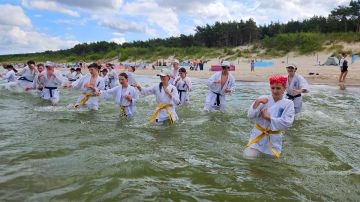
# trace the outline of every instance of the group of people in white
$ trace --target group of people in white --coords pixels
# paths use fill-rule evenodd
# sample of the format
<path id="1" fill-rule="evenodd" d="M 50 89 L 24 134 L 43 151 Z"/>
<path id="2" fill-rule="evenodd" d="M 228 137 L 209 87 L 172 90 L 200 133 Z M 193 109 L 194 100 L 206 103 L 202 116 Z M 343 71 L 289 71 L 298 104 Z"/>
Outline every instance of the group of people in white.
<path id="1" fill-rule="evenodd" d="M 99 99 L 114 99 L 115 104 L 119 106 L 119 120 L 130 119 L 135 115 L 137 102 L 140 94 L 146 96 L 153 94 L 156 98 L 157 106 L 153 115 L 150 119 L 150 123 L 162 124 L 166 123 L 173 124 L 179 120 L 176 110 L 176 106 L 189 104 L 192 87 L 191 79 L 187 75 L 186 68 L 179 66 L 179 60 L 174 60 L 171 70 L 163 69 L 159 72 L 160 82 L 153 86 L 145 88 L 137 82 L 133 73 L 136 69 L 130 66 L 126 72 L 118 74 L 111 64 L 102 67 L 95 63 L 88 65 L 89 74 L 83 75 L 80 70 L 70 69 L 70 73 L 64 74 L 55 68 L 55 63 L 48 62 L 43 65 L 39 64 L 35 69 L 35 61 L 28 61 L 27 65 L 20 73 L 11 65 L 4 66 L 6 72 L 0 75 L 7 83 L 2 84 L 6 89 L 19 88 L 25 91 L 36 90 L 38 96 L 56 105 L 60 99 L 60 87 L 72 89 L 79 89 L 81 93 L 73 107 L 81 109 L 87 108 L 93 110 L 99 110 Z M 269 78 L 271 94 L 261 96 L 254 101 L 248 111 L 248 117 L 255 125 L 251 131 L 249 141 L 243 155 L 250 158 L 268 155 L 279 158 L 282 148 L 282 140 L 285 130 L 292 126 L 296 113 L 300 113 L 302 106 L 302 94 L 309 91 L 307 81 L 300 75 L 296 73 L 297 67 L 294 63 L 286 66 L 288 76 L 273 76 Z M 225 113 L 226 103 L 226 96 L 235 91 L 235 80 L 229 71 L 231 62 L 222 61 L 222 71 L 214 73 L 206 82 L 209 90 L 205 100 L 204 111 L 210 112 L 217 110 Z"/>

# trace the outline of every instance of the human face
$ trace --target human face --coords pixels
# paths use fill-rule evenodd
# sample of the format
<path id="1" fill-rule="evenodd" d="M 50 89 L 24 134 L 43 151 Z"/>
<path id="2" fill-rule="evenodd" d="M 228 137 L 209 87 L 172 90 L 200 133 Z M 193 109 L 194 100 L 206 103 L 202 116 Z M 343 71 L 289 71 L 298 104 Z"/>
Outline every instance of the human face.
<path id="1" fill-rule="evenodd" d="M 54 67 L 53 67 L 47 66 L 49 67 L 46 67 L 47 72 L 49 73 L 53 73 L 54 71 Z"/>
<path id="2" fill-rule="evenodd" d="M 285 91 L 285 87 L 281 84 L 279 83 L 274 84 L 270 85 L 271 90 L 273 98 L 276 100 L 278 100 L 282 99 L 283 95 Z"/>
<path id="3" fill-rule="evenodd" d="M 225 66 L 223 67 L 222 68 L 222 72 L 224 73 L 228 73 L 230 68 L 230 67 Z"/>
<path id="4" fill-rule="evenodd" d="M 179 68 L 179 64 L 177 63 L 173 63 L 174 68 L 177 69 Z"/>
<path id="5" fill-rule="evenodd" d="M 170 79 L 170 77 L 168 76 L 160 76 L 160 79 L 163 84 L 167 84 Z"/>
<path id="6" fill-rule="evenodd" d="M 31 70 L 32 70 L 36 67 L 35 66 L 34 64 L 29 64 L 31 65 L 28 65 Z"/>
<path id="7" fill-rule="evenodd" d="M 179 76 L 182 78 L 185 78 L 186 76 L 186 72 L 179 72 Z"/>
<path id="8" fill-rule="evenodd" d="M 119 79 L 119 83 L 123 86 L 127 86 L 128 84 L 128 79 L 123 76 L 120 76 Z"/>
<path id="9" fill-rule="evenodd" d="M 294 76 L 296 72 L 296 69 L 293 67 L 287 67 L 286 69 L 288 73 L 289 76 Z"/>
<path id="10" fill-rule="evenodd" d="M 39 72 L 43 72 L 44 68 L 43 66 L 38 66 L 37 69 Z"/>
<path id="11" fill-rule="evenodd" d="M 98 69 L 94 68 L 89 68 L 89 73 L 92 75 L 98 75 Z"/>

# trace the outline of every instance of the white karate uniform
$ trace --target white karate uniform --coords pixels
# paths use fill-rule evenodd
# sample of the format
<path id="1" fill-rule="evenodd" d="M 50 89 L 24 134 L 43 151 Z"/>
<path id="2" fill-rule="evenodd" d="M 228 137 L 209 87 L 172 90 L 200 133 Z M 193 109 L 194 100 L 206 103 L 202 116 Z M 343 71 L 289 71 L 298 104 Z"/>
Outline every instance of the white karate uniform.
<path id="1" fill-rule="evenodd" d="M 126 73 L 128 76 L 128 84 L 130 85 L 134 85 L 132 84 L 137 83 L 135 77 L 134 73 L 132 72 L 128 72 Z"/>
<path id="2" fill-rule="evenodd" d="M 188 104 L 190 102 L 189 97 L 189 92 L 190 92 L 192 88 L 192 84 L 190 78 L 186 77 L 183 80 L 181 77 L 177 77 L 174 82 L 174 84 L 178 91 L 179 95 L 180 104 L 184 104 L 184 103 Z M 186 81 L 188 85 L 185 84 L 185 80 Z M 180 79 L 178 82 L 177 79 L 180 78 Z"/>
<path id="3" fill-rule="evenodd" d="M 116 86 L 119 86 L 119 78 L 117 73 L 116 70 L 109 68 L 108 69 L 108 74 L 107 74 L 109 81 L 108 89 L 110 89 Z"/>
<path id="4" fill-rule="evenodd" d="M 11 71 L 7 71 L 3 78 L 3 80 L 7 81 L 8 82 L 15 82 L 16 80 L 16 75 L 14 71 L 15 70 L 9 70 Z"/>
<path id="5" fill-rule="evenodd" d="M 272 130 L 272 131 L 281 130 L 282 132 L 281 134 L 274 134 L 270 135 L 270 141 L 273 149 L 280 155 L 282 148 L 282 144 L 283 132 L 292 126 L 294 119 L 295 114 L 293 102 L 285 98 L 276 102 L 273 99 L 272 95 L 266 95 L 260 97 L 265 98 L 269 101 L 265 104 L 261 104 L 255 109 L 253 109 L 253 105 L 255 102 L 251 105 L 248 111 L 248 118 L 255 124 L 259 124 L 262 128 Z M 251 148 L 266 154 L 274 156 L 273 152 L 270 150 L 269 145 L 270 145 L 268 137 L 265 136 L 257 142 L 249 146 Z M 255 138 L 263 132 L 254 127 L 250 134 L 249 142 Z M 271 120 L 272 121 L 268 121 L 262 118 L 261 114 L 261 110 L 267 107 Z M 246 148 L 244 152 L 246 154 Z"/>
<path id="6" fill-rule="evenodd" d="M 80 89 L 83 93 L 87 93 L 94 94 L 95 92 L 91 89 L 84 87 L 85 84 L 90 82 L 91 78 L 91 74 L 87 74 L 71 84 L 72 88 L 75 89 Z M 98 102 L 98 98 L 97 96 L 93 96 L 89 98 L 89 99 L 82 107 L 82 108 L 86 107 L 93 110 L 98 110 L 99 105 Z M 95 87 L 99 90 L 104 90 L 105 86 L 105 83 L 103 78 L 99 75 L 97 78 Z M 79 105 L 82 99 L 86 97 L 82 94 L 78 97 L 76 104 L 77 105 Z"/>
<path id="7" fill-rule="evenodd" d="M 173 67 L 172 66 L 170 70 L 171 76 L 174 76 L 174 78 L 172 77 L 170 77 L 170 79 L 169 83 L 173 85 L 174 85 L 175 78 L 179 76 L 179 70 L 180 68 L 177 69 L 177 70 Z"/>
<path id="8" fill-rule="evenodd" d="M 305 93 L 309 92 L 308 88 L 308 83 L 304 78 L 304 77 L 296 73 L 292 79 L 291 83 L 288 82 L 289 80 L 287 81 L 286 85 L 287 97 L 288 99 L 293 100 L 294 103 L 295 113 L 299 113 L 301 111 L 302 105 L 302 99 L 301 94 L 297 95 L 292 95 L 291 91 L 295 89 L 298 90 L 300 89 L 305 90 Z M 299 96 L 295 98 L 294 98 L 290 96 Z"/>
<path id="9" fill-rule="evenodd" d="M 51 77 L 49 78 L 47 77 L 47 73 L 46 71 L 42 72 L 40 77 L 37 82 L 41 85 L 43 86 L 40 96 L 43 99 L 48 100 L 52 102 L 52 104 L 56 104 L 59 102 L 60 98 L 60 94 L 58 88 L 59 87 L 61 87 L 67 80 L 67 78 L 63 77 L 60 71 L 59 70 L 55 70 L 54 73 L 55 77 Z"/>
<path id="10" fill-rule="evenodd" d="M 69 72 L 65 75 L 68 80 L 71 81 L 72 81 L 76 80 L 76 71 L 72 72 Z"/>
<path id="11" fill-rule="evenodd" d="M 108 90 L 109 88 L 109 80 L 108 75 L 102 76 L 103 80 L 104 78 L 105 86 L 105 90 Z"/>
<path id="12" fill-rule="evenodd" d="M 172 115 L 172 119 L 173 119 L 175 123 L 178 119 L 177 112 L 176 114 L 175 108 L 180 102 L 178 93 L 176 87 L 170 84 L 167 88 L 171 93 L 172 97 L 171 99 L 164 91 L 164 89 L 165 88 L 161 87 L 161 92 L 160 89 L 159 84 L 152 87 L 144 88 L 142 88 L 141 93 L 141 94 L 146 96 L 152 94 L 154 94 L 156 98 L 156 102 L 159 104 L 171 104 L 170 110 Z M 159 113 L 156 119 L 156 122 L 161 123 L 162 123 L 167 120 L 169 120 L 169 117 L 167 112 L 166 109 L 162 109 Z"/>
<path id="13" fill-rule="evenodd" d="M 38 71 L 36 69 L 32 70 L 27 66 L 18 74 L 20 77 L 16 82 L 18 86 L 25 90 L 25 89 L 29 88 L 29 89 L 33 88 L 33 82 L 38 73 Z"/>
<path id="14" fill-rule="evenodd" d="M 100 91 L 100 98 L 107 99 L 111 97 L 114 98 L 115 103 L 121 107 L 121 106 L 125 106 L 126 119 L 127 118 L 131 118 L 133 117 L 136 110 L 136 103 L 138 99 L 138 95 L 137 90 L 133 87 L 129 85 L 128 86 L 127 88 L 123 88 L 121 85 L 115 87 L 111 89 L 105 90 Z M 130 102 L 126 99 L 125 98 L 126 95 L 130 95 L 132 97 L 132 101 Z M 121 116 L 121 112 L 120 110 L 119 119 L 120 121 L 123 117 Z"/>
<path id="15" fill-rule="evenodd" d="M 209 90 L 205 103 L 204 110 L 207 111 L 219 110 L 223 112 L 225 111 L 226 102 L 225 95 L 225 89 L 227 88 L 231 90 L 233 92 L 235 89 L 235 81 L 233 77 L 229 72 L 228 77 L 228 78 L 223 87 L 222 89 L 220 83 L 213 83 L 216 81 L 222 80 L 221 79 L 222 72 L 217 72 L 208 79 L 207 84 L 209 88 Z M 217 103 L 217 97 L 219 96 L 220 103 L 218 107 Z"/>

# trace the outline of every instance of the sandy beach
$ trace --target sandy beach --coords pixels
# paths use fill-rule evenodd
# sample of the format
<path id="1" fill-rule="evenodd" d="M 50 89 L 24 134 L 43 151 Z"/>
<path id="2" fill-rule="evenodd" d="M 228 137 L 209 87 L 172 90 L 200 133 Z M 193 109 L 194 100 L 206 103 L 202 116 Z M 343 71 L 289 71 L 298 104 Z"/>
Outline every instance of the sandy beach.
<path id="1" fill-rule="evenodd" d="M 254 72 L 250 72 L 250 64 L 248 59 L 239 59 L 231 62 L 236 65 L 236 70 L 231 72 L 237 81 L 267 81 L 267 78 L 271 75 L 286 75 L 287 73 L 285 68 L 287 61 L 290 63 L 294 63 L 298 65 L 298 73 L 304 76 L 310 84 L 315 84 L 338 85 L 338 79 L 340 72 L 340 68 L 337 66 L 318 66 L 317 57 L 322 65 L 330 55 L 322 52 L 321 54 L 315 55 L 287 57 L 265 60 L 263 61 L 270 61 L 275 64 L 271 67 L 256 67 Z M 360 86 L 360 61 L 357 61 L 351 65 L 351 58 L 348 56 L 349 66 L 349 72 L 346 81 L 346 85 L 351 86 Z M 209 71 L 211 64 L 219 64 L 219 59 L 213 59 L 205 64 L 205 71 L 188 71 L 188 77 L 208 78 L 215 72 Z M 138 69 L 135 73 L 139 75 L 154 75 L 160 70 L 153 70 L 148 67 L 145 69 Z M 309 73 L 316 73 L 313 75 L 309 75 Z M 320 75 L 316 75 L 317 72 Z"/>

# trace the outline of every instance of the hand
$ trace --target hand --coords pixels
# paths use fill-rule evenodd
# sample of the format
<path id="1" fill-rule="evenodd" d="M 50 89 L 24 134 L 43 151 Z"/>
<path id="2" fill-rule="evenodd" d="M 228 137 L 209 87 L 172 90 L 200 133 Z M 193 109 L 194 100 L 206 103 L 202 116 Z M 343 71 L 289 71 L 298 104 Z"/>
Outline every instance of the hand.
<path id="1" fill-rule="evenodd" d="M 132 101 L 132 98 L 130 94 L 128 95 L 127 96 L 126 94 L 125 99 L 130 102 Z"/>
<path id="2" fill-rule="evenodd" d="M 302 89 L 294 89 L 291 91 L 292 95 L 297 95 L 302 93 Z"/>
<path id="3" fill-rule="evenodd" d="M 266 120 L 270 121 L 271 119 L 267 108 L 265 108 L 261 110 L 261 114 L 262 118 L 264 118 Z"/>
<path id="4" fill-rule="evenodd" d="M 268 103 L 268 98 L 260 98 L 256 99 L 256 102 L 264 104 Z"/>
<path id="5" fill-rule="evenodd" d="M 84 84 L 85 89 L 86 88 L 90 88 L 94 86 L 90 83 L 88 83 Z"/>
<path id="6" fill-rule="evenodd" d="M 37 88 L 38 90 L 42 90 L 44 86 L 41 84 L 39 84 Z"/>
<path id="7" fill-rule="evenodd" d="M 170 93 L 169 90 L 166 88 L 164 88 L 164 91 L 171 99 L 172 97 L 171 91 Z"/>
<path id="8" fill-rule="evenodd" d="M 29 87 L 27 87 L 26 86 L 25 91 L 29 91 L 33 89 Z"/>
<path id="9" fill-rule="evenodd" d="M 226 93 L 231 93 L 232 92 L 231 89 L 226 88 L 224 91 Z"/>
<path id="10" fill-rule="evenodd" d="M 97 96 L 100 96 L 100 91 L 96 90 L 94 94 Z"/>

